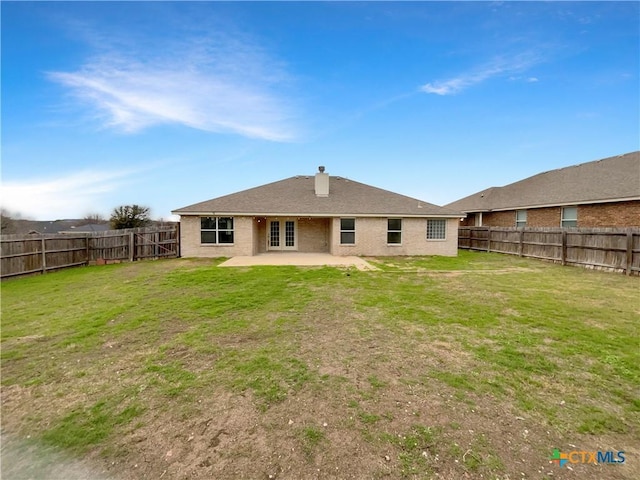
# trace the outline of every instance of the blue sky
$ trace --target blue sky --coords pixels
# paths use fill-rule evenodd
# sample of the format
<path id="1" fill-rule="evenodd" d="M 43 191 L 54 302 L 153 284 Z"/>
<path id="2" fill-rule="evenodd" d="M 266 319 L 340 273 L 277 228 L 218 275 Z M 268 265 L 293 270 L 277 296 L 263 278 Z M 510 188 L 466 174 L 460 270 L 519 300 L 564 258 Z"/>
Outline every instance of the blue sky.
<path id="1" fill-rule="evenodd" d="M 639 99 L 640 19 L 639 2 L 319 2 L 221 3 L 197 2 L 2 2 L 2 207 L 32 219 L 77 218 L 93 212 L 107 217 L 115 206 L 135 203 L 150 207 L 153 218 L 169 218 L 172 209 L 295 175 L 316 173 L 318 165 L 325 165 L 327 172 L 442 205 L 490 186 L 504 185 L 540 172 L 638 150 L 640 126 Z"/>

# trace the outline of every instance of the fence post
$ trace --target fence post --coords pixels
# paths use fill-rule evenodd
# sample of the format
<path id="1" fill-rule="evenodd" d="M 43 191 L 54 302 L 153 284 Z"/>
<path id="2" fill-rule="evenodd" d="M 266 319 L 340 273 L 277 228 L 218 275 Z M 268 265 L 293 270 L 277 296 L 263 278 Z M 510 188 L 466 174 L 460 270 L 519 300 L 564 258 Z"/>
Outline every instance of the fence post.
<path id="1" fill-rule="evenodd" d="M 176 243 L 176 255 L 179 259 L 181 255 L 181 251 L 180 226 L 180 222 L 178 222 L 175 227 Z"/>
<path id="2" fill-rule="evenodd" d="M 488 227 L 487 232 L 487 252 L 490 252 L 491 238 L 491 227 Z"/>
<path id="3" fill-rule="evenodd" d="M 129 235 L 129 261 L 131 262 L 135 261 L 135 236 L 134 232 L 130 232 Z"/>
<path id="4" fill-rule="evenodd" d="M 89 265 L 90 263 L 90 237 L 88 234 L 85 238 L 86 248 L 86 264 Z"/>
<path id="5" fill-rule="evenodd" d="M 567 251 L 567 232 L 564 228 L 562 231 L 561 238 L 561 265 L 566 265 Z"/>
<path id="6" fill-rule="evenodd" d="M 44 237 L 41 239 L 42 257 L 42 274 L 46 273 L 46 240 Z"/>
<path id="7" fill-rule="evenodd" d="M 630 230 L 627 234 L 626 263 L 626 267 L 625 271 L 626 275 L 631 275 L 632 270 L 633 252 L 633 234 Z"/>
<path id="8" fill-rule="evenodd" d="M 523 244 L 524 232 L 524 228 L 521 228 L 519 232 L 519 245 L 518 250 L 520 258 L 521 257 L 523 256 Z"/>

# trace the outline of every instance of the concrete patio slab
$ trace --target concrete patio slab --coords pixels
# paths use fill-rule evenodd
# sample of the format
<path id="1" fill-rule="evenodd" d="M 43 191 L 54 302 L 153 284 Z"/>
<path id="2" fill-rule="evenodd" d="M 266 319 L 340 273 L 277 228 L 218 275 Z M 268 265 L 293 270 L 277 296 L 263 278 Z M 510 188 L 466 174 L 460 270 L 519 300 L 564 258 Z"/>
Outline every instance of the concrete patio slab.
<path id="1" fill-rule="evenodd" d="M 355 256 L 335 256 L 330 254 L 316 253 L 279 252 L 277 253 L 266 253 L 253 256 L 235 256 L 224 262 L 219 265 L 221 267 L 235 267 L 248 266 L 271 265 L 310 266 L 330 266 L 355 267 L 360 270 L 377 270 L 377 268 L 362 258 Z"/>

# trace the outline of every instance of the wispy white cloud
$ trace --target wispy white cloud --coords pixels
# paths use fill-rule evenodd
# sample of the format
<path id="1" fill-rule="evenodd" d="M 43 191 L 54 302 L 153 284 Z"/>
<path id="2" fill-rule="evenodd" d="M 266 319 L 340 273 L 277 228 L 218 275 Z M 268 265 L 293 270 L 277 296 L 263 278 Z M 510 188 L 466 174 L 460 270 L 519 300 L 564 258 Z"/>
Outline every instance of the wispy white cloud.
<path id="1" fill-rule="evenodd" d="M 296 137 L 292 119 L 293 107 L 281 90 L 291 84 L 283 68 L 258 47 L 246 42 L 218 36 L 192 38 L 162 45 L 161 49 L 143 51 L 134 47 L 128 52 L 123 51 L 126 41 L 119 39 L 91 58 L 78 70 L 69 72 L 57 71 L 48 73 L 49 78 L 69 88 L 78 99 L 94 108 L 98 119 L 107 127 L 112 127 L 128 133 L 134 133 L 155 125 L 166 124 L 177 124 L 209 132 L 233 134 L 273 141 L 290 141 Z"/>
<path id="2" fill-rule="evenodd" d="M 540 62 L 539 57 L 530 53 L 523 54 L 511 57 L 499 57 L 494 60 L 462 74 L 452 78 L 428 83 L 419 88 L 422 92 L 444 96 L 457 94 L 473 86 L 481 83 L 492 78 L 525 71 L 532 66 Z M 538 81 L 533 76 L 527 81 Z"/>
<path id="3" fill-rule="evenodd" d="M 532 77 L 514 76 L 510 76 L 509 79 L 511 81 L 523 81 L 527 83 L 535 83 L 540 81 L 537 77 Z"/>
<path id="4" fill-rule="evenodd" d="M 86 170 L 68 175 L 46 178 L 37 178 L 18 181 L 2 181 L 2 207 L 8 211 L 18 213 L 23 217 L 45 220 L 65 218 L 74 218 L 100 210 L 100 201 L 101 197 L 119 188 L 129 181 L 129 177 L 138 172 L 133 170 L 109 171 Z"/>

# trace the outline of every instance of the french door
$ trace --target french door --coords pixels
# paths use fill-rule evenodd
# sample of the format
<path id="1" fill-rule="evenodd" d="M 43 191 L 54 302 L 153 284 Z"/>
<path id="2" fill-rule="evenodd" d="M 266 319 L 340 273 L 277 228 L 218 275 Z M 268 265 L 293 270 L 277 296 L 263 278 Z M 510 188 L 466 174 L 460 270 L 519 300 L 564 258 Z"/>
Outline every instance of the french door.
<path id="1" fill-rule="evenodd" d="M 270 220 L 269 223 L 268 240 L 268 250 L 297 250 L 297 232 L 295 220 Z"/>

